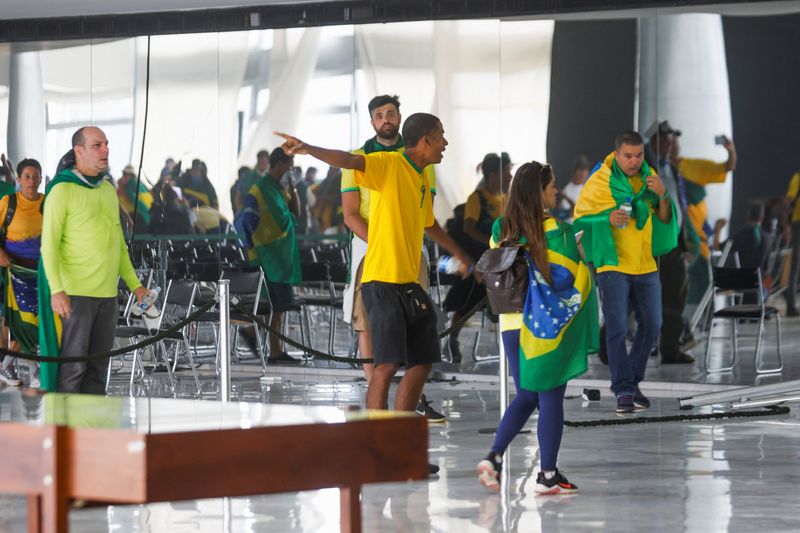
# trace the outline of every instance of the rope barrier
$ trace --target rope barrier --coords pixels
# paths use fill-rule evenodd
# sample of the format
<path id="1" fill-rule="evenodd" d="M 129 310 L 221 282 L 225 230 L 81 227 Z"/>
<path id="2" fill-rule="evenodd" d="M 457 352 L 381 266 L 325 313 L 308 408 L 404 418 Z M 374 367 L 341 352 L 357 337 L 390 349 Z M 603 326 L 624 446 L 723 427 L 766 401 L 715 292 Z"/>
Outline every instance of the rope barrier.
<path id="1" fill-rule="evenodd" d="M 762 410 L 734 411 L 700 414 L 689 414 L 642 417 L 637 416 L 613 419 L 605 419 L 586 421 L 574 421 L 564 420 L 564 426 L 577 428 L 637 424 L 669 422 L 700 420 L 716 420 L 740 418 L 748 418 L 783 415 L 787 414 L 791 411 L 787 406 L 770 406 Z"/>
<path id="2" fill-rule="evenodd" d="M 357 358 L 341 357 L 326 353 L 307 346 L 285 335 L 281 332 L 274 329 L 263 320 L 263 318 L 257 316 L 238 305 L 235 305 L 234 309 L 267 330 L 271 334 L 293 347 L 320 359 L 357 365 L 372 364 L 375 360 L 371 358 Z M 470 318 L 481 309 L 487 300 L 485 296 L 483 299 L 476 304 L 458 321 L 452 324 L 438 335 L 439 338 L 444 338 L 451 334 L 454 330 L 460 329 L 466 322 Z"/>
<path id="3" fill-rule="evenodd" d="M 158 342 L 168 337 L 177 332 L 213 307 L 217 302 L 212 301 L 199 308 L 186 318 L 172 326 L 159 332 L 157 335 L 136 343 L 106 353 L 83 356 L 60 356 L 56 357 L 35 355 L 11 351 L 4 348 L 0 348 L 0 354 L 26 360 L 39 362 L 60 363 L 85 362 L 103 359 L 123 354 L 149 346 Z"/>

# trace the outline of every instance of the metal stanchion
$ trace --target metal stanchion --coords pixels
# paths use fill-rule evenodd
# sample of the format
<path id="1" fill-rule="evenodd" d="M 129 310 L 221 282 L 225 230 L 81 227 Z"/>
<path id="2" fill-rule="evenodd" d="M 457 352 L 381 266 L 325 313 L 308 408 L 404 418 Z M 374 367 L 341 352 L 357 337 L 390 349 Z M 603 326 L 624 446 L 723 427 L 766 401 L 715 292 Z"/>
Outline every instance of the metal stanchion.
<path id="1" fill-rule="evenodd" d="M 218 283 L 218 296 L 220 319 L 219 324 L 219 342 L 218 347 L 220 359 L 220 382 L 219 386 L 220 394 L 220 400 L 223 402 L 228 402 L 230 398 L 230 341 L 229 337 L 230 329 L 230 303 L 229 280 L 220 279 Z"/>
<path id="2" fill-rule="evenodd" d="M 504 348 L 502 340 L 502 336 L 500 330 L 500 325 L 499 321 L 496 325 L 496 334 L 498 347 L 499 359 L 500 394 L 500 418 L 501 420 L 508 406 L 509 401 L 508 378 L 508 363 L 504 353 Z"/>

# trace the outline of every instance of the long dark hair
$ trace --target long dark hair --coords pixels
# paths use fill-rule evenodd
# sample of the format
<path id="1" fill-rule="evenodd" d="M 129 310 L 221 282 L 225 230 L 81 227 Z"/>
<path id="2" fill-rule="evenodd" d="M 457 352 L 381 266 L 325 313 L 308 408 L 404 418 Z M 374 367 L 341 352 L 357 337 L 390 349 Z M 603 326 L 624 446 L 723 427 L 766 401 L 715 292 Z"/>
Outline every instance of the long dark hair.
<path id="1" fill-rule="evenodd" d="M 546 186 L 554 179 L 551 167 L 535 161 L 531 161 L 520 166 L 516 172 L 511 183 L 508 202 L 505 209 L 501 231 L 501 240 L 508 240 L 515 241 L 524 236 L 528 243 L 528 248 L 533 260 L 549 284 L 551 280 L 551 271 L 547 251 L 547 246 L 543 224 L 545 217 L 543 198 L 543 192 Z"/>

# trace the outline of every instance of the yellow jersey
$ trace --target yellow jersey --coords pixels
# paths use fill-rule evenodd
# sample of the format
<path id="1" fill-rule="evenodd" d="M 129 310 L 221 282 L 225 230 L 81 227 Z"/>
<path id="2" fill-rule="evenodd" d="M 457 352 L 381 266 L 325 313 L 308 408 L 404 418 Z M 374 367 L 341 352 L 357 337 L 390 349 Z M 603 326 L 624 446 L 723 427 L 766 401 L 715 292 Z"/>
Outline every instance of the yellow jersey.
<path id="1" fill-rule="evenodd" d="M 355 179 L 355 174 L 353 170 L 349 169 L 342 169 L 341 190 L 342 193 L 349 192 L 359 192 L 360 203 L 359 206 L 359 215 L 367 222 L 369 222 L 370 200 L 370 190 L 365 187 L 359 187 Z M 423 169 L 430 185 L 431 192 L 436 195 L 436 185 L 435 170 L 432 164 Z M 364 149 L 353 150 L 352 153 L 366 155 Z M 405 147 L 399 147 L 396 151 L 400 153 L 404 153 Z"/>
<path id="2" fill-rule="evenodd" d="M 365 171 L 354 173 L 356 185 L 370 190 L 368 238 L 369 244 L 364 262 L 362 283 L 373 281 L 402 284 L 417 282 L 425 228 L 434 224 L 432 204 L 433 198 L 428 176 L 401 152 L 375 152 L 365 155 Z"/>

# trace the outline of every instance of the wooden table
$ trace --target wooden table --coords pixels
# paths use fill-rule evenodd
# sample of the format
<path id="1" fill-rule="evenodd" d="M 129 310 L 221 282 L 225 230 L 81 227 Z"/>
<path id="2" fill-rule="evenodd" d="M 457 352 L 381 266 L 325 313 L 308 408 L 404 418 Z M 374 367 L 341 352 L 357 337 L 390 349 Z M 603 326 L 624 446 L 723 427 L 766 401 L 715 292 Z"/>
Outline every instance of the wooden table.
<path id="1" fill-rule="evenodd" d="M 42 395 L 16 391 L 0 393 L 0 412 L 11 413 L 11 420 L 0 421 L 0 436 L 6 461 L 0 472 L 0 492 L 29 494 L 28 532 L 62 533 L 68 531 L 68 512 L 72 499 L 102 504 L 137 504 L 193 499 L 301 491 L 332 487 L 340 487 L 341 531 L 361 531 L 361 485 L 369 483 L 427 479 L 427 421 L 413 414 L 379 411 L 343 411 L 337 408 L 206 401 L 53 394 Z"/>

